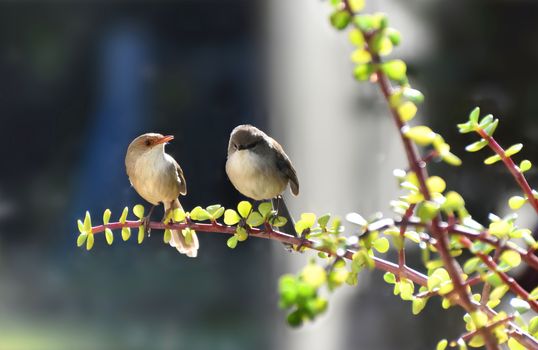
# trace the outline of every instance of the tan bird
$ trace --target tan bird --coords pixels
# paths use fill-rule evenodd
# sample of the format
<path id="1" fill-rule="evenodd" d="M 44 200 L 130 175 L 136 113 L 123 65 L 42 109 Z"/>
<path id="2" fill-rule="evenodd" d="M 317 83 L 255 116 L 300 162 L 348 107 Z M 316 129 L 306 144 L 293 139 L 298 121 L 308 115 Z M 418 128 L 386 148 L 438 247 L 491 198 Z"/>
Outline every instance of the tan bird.
<path id="1" fill-rule="evenodd" d="M 128 147 L 125 160 L 127 174 L 132 185 L 139 195 L 154 206 L 163 203 L 165 211 L 165 217 L 170 210 L 182 207 L 178 199 L 180 194 L 186 195 L 187 191 L 186 182 L 181 168 L 175 160 L 165 152 L 165 146 L 167 142 L 172 140 L 174 136 L 166 136 L 156 133 L 146 133 L 134 139 Z M 192 242 L 187 243 L 181 231 L 172 230 L 170 245 L 174 247 L 181 253 L 196 258 L 199 244 L 196 234 L 192 233 Z"/>

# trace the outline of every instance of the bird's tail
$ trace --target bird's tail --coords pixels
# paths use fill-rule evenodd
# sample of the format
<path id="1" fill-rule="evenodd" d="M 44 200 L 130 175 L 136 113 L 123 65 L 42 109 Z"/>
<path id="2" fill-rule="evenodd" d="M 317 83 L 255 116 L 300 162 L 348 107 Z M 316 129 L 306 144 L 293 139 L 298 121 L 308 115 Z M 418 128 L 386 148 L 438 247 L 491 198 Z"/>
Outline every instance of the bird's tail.
<path id="1" fill-rule="evenodd" d="M 193 231 L 191 231 L 191 237 L 188 239 L 184 236 L 182 232 L 177 230 L 171 230 L 171 238 L 169 244 L 177 249 L 179 253 L 187 255 L 189 257 L 196 257 L 199 247 L 199 242 L 196 233 Z M 182 209 L 182 207 L 178 199 L 172 201 L 164 204 L 165 214 L 165 218 L 169 211 L 177 208 Z M 189 240 L 189 242 L 186 241 Z"/>
<path id="2" fill-rule="evenodd" d="M 285 217 L 287 220 L 286 224 L 278 229 L 283 232 L 294 236 L 296 235 L 295 230 L 295 221 L 291 215 L 289 210 L 285 203 L 284 199 L 281 196 L 271 199 L 273 210 L 277 211 L 279 216 Z M 292 246 L 288 244 L 284 243 L 284 246 L 286 246 L 286 249 L 291 250 Z"/>

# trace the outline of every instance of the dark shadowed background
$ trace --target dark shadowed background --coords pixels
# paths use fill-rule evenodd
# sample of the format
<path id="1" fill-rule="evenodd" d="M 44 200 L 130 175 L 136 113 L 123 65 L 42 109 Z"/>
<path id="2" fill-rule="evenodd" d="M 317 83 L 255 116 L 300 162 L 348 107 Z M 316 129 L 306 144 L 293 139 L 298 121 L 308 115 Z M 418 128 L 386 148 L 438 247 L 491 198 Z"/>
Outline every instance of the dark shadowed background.
<path id="1" fill-rule="evenodd" d="M 286 46 L 286 52 L 278 52 L 278 41 L 293 36 L 298 20 L 310 15 L 318 29 L 351 53 L 351 47 L 328 25 L 329 4 L 315 0 L 300 0 L 318 11 L 297 11 L 297 3 L 280 22 L 274 7 L 285 8 L 284 1 L 210 0 L 202 1 L 122 2 L 0 2 L 0 117 L 2 134 L 0 186 L 0 349 L 257 349 L 296 348 L 285 341 L 302 330 L 282 330 L 285 314 L 277 308 L 276 276 L 295 267 L 284 269 L 276 262 L 287 253 L 273 242 L 250 240 L 233 251 L 226 247 L 225 237 L 202 233 L 199 259 L 188 259 L 164 245 L 158 231 L 140 247 L 135 242 L 121 242 L 118 232 L 111 248 L 99 236 L 91 253 L 76 247 L 76 221 L 89 209 L 98 223 L 105 208 L 109 207 L 117 219 L 122 208 L 144 202 L 129 185 L 122 162 L 126 148 L 132 138 L 149 130 L 176 136 L 166 150 L 178 160 L 184 170 L 190 194 L 181 201 L 186 209 L 218 203 L 230 207 L 242 199 L 227 180 L 224 170 L 228 134 L 235 125 L 248 122 L 275 132 L 283 144 L 295 142 L 292 159 L 306 159 L 311 152 L 311 139 L 293 139 L 297 126 L 292 115 L 276 125 L 268 91 L 290 88 L 279 80 L 279 65 L 268 62 L 273 56 L 291 55 L 306 63 L 312 58 L 302 55 L 301 42 Z M 433 172 L 442 173 L 451 187 L 464 195 L 475 218 L 484 222 L 489 212 L 505 209 L 508 195 L 518 190 L 502 166 L 483 167 L 484 154 L 464 154 L 464 146 L 475 139 L 457 133 L 456 125 L 476 105 L 502 119 L 496 135 L 504 146 L 523 141 L 525 158 L 538 163 L 538 42 L 538 3 L 531 1 L 385 1 L 370 8 L 375 11 L 387 11 L 394 22 L 421 23 L 411 34 L 401 27 L 405 45 L 429 37 L 422 55 L 401 54 L 407 60 L 411 81 L 427 95 L 420 115 L 445 137 L 465 163 L 457 170 L 434 164 Z M 395 299 L 376 273 L 360 295 L 354 295 L 343 313 L 330 315 L 311 327 L 323 339 L 325 325 L 353 314 L 338 333 L 343 349 L 432 349 L 437 339 L 458 335 L 458 312 L 442 313 L 435 302 L 420 318 L 411 315 L 410 306 Z M 367 130 L 367 120 L 362 124 L 360 108 L 371 108 L 381 118 L 389 118 L 376 90 L 366 99 L 360 92 L 367 85 L 353 85 L 357 95 L 350 96 L 358 125 Z M 380 173 L 352 158 L 339 173 L 376 178 Z M 309 69 L 310 76 L 333 71 L 331 64 Z M 348 84 L 351 78 L 352 63 L 345 63 L 349 74 L 337 77 Z M 308 193 L 296 207 L 309 211 Z M 536 171 L 527 173 L 530 184 L 538 183 Z M 533 276 L 524 277 L 528 287 L 537 285 Z M 326 56 L 332 52 L 319 43 L 319 52 Z M 299 90 L 310 82 L 298 80 L 296 86 Z M 312 101 L 307 99 L 293 102 L 308 106 Z M 298 169 L 301 179 L 312 176 Z M 395 319 L 407 323 L 395 328 Z M 324 103 L 331 109 L 330 97 Z M 324 138 L 312 137 L 319 144 Z M 534 217 L 526 223 L 536 225 Z"/>

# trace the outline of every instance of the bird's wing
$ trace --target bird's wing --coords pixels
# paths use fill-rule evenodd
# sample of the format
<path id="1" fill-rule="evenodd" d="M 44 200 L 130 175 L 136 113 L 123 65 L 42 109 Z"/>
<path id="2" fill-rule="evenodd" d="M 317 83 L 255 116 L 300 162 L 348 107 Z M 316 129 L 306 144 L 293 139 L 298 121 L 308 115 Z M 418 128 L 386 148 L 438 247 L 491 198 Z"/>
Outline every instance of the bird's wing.
<path id="1" fill-rule="evenodd" d="M 276 156 L 277 165 L 278 169 L 284 173 L 288 178 L 290 182 L 290 187 L 292 192 L 296 197 L 299 193 L 299 181 L 295 170 L 289 158 L 285 152 L 280 144 L 275 140 L 271 138 L 273 147 L 277 149 Z"/>
<path id="2" fill-rule="evenodd" d="M 185 178 L 182 170 L 178 163 L 174 160 L 175 170 L 176 168 L 177 175 L 180 181 L 180 185 L 179 190 L 180 188 L 180 194 L 185 195 L 187 194 L 187 187 Z"/>

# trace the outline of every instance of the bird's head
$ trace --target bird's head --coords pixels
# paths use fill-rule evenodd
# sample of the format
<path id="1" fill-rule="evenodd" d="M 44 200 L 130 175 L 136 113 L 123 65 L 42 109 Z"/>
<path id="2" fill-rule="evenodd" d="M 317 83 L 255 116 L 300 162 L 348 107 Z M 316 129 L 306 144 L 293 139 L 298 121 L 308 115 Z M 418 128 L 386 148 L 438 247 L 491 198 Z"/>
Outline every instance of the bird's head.
<path id="1" fill-rule="evenodd" d="M 171 135 L 165 136 L 161 134 L 155 133 L 147 133 L 142 135 L 141 135 L 134 139 L 129 146 L 127 151 L 127 155 L 140 156 L 149 152 L 164 152 L 164 146 L 175 137 Z"/>
<path id="2" fill-rule="evenodd" d="M 230 136 L 230 139 L 228 147 L 228 155 L 237 151 L 247 150 L 251 150 L 255 151 L 258 147 L 266 143 L 265 139 L 267 136 L 264 132 L 253 126 L 249 125 L 240 125 L 233 130 Z"/>

